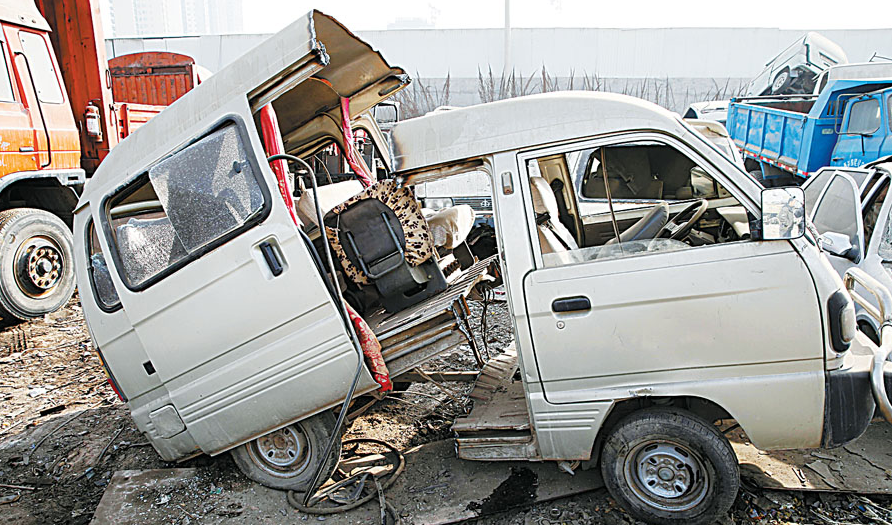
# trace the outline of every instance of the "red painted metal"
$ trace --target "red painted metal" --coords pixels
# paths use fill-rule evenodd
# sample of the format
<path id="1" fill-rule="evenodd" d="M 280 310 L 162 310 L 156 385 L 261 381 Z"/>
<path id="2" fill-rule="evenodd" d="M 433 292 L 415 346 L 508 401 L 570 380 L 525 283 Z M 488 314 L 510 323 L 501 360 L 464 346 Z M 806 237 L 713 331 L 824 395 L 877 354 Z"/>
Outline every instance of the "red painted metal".
<path id="1" fill-rule="evenodd" d="M 263 143 L 268 156 L 285 153 L 280 129 L 275 111 L 271 103 L 261 107 L 260 120 Z M 270 166 L 276 176 L 280 192 L 295 224 L 299 226 L 300 222 L 297 218 L 292 194 L 287 181 L 288 170 L 286 161 L 283 159 L 270 162 Z"/>
<path id="2" fill-rule="evenodd" d="M 192 58 L 185 55 L 167 52 L 144 52 L 119 56 L 111 59 L 109 63 L 114 99 L 119 102 L 125 102 L 154 105 L 169 105 L 200 83 L 199 70 Z"/>

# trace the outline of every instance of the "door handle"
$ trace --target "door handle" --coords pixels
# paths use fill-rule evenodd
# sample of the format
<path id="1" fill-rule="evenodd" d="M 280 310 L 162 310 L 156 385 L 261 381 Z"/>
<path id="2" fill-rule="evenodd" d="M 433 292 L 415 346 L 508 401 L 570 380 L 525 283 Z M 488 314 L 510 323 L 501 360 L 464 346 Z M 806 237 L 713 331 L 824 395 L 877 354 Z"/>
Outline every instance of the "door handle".
<path id="1" fill-rule="evenodd" d="M 555 299 L 552 303 L 552 311 L 556 313 L 560 313 L 582 311 L 587 311 L 591 309 L 591 303 L 588 297 L 582 296 L 573 296 L 575 297 L 570 297 Z"/>
<path id="2" fill-rule="evenodd" d="M 281 275 L 284 271 L 284 267 L 277 252 L 269 241 L 264 241 L 259 244 L 259 247 L 264 258 L 271 272 L 274 277 Z"/>

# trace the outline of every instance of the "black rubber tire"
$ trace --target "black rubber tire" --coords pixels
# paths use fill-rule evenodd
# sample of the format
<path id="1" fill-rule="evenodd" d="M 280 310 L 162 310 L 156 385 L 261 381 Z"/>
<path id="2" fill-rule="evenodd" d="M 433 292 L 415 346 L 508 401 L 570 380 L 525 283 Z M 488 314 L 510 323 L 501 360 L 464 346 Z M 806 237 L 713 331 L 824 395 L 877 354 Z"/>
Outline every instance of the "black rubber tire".
<path id="1" fill-rule="evenodd" d="M 735 500 L 740 484 L 737 458 L 727 439 L 712 424 L 696 415 L 683 410 L 667 407 L 640 410 L 625 417 L 612 429 L 605 442 L 601 457 L 601 470 L 604 481 L 610 493 L 622 507 L 635 517 L 647 523 L 697 525 L 715 523 L 718 518 L 728 512 Z M 686 510 L 666 510 L 636 494 L 625 472 L 625 461 L 640 445 L 654 441 L 678 445 L 693 453 L 702 465 L 702 477 L 705 481 L 705 495 Z"/>
<path id="2" fill-rule="evenodd" d="M 335 428 L 337 420 L 329 410 L 290 425 L 302 433 L 306 437 L 308 452 L 307 460 L 303 462 L 293 472 L 272 473 L 264 468 L 256 454 L 257 439 L 230 450 L 235 463 L 246 477 L 265 486 L 276 489 L 304 492 L 312 481 L 315 471 L 322 459 L 322 455 Z M 321 480 L 329 479 L 337 466 L 341 449 L 341 440 L 339 436 L 330 456 L 326 459 L 326 463 Z"/>
<path id="3" fill-rule="evenodd" d="M 776 75 L 772 81 L 772 85 L 769 89 L 772 95 L 780 94 L 784 91 L 789 88 L 792 82 L 793 78 L 789 69 L 785 68 Z M 785 79 L 779 87 L 775 87 L 779 79 L 782 75 L 786 75 Z"/>
<path id="4" fill-rule="evenodd" d="M 16 208 L 0 212 L 0 294 L 0 314 L 7 320 L 25 320 L 35 318 L 57 310 L 66 304 L 72 296 L 75 286 L 72 233 L 64 222 L 56 216 L 46 211 L 30 208 Z M 60 273 L 53 286 L 45 291 L 30 290 L 30 295 L 16 277 L 15 264 L 17 256 L 21 260 L 21 250 L 26 241 L 37 239 L 48 241 L 62 259 Z"/>
<path id="5" fill-rule="evenodd" d="M 760 168 L 756 170 L 749 171 L 749 175 L 755 179 L 757 181 L 764 186 L 766 184 L 765 183 L 763 179 L 763 174 Z"/>

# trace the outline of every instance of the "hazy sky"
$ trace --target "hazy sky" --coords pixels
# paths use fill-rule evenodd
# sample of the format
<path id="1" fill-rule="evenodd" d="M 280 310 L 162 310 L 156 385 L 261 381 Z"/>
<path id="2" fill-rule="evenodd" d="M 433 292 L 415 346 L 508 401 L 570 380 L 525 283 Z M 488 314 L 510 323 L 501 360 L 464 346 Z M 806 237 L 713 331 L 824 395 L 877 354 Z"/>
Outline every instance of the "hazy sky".
<path id="1" fill-rule="evenodd" d="M 511 27 L 778 27 L 786 29 L 844 29 L 892 27 L 892 0 L 864 0 L 850 6 L 819 0 L 807 2 L 800 0 L 674 0 L 511 0 Z M 246 0 L 245 27 L 247 32 L 274 32 L 296 17 L 315 7 L 337 18 L 349 28 L 357 30 L 387 29 L 396 23 L 400 27 L 470 28 L 502 27 L 504 23 L 504 0 L 393 0 L 387 1 L 327 0 L 323 2 L 302 0 Z"/>

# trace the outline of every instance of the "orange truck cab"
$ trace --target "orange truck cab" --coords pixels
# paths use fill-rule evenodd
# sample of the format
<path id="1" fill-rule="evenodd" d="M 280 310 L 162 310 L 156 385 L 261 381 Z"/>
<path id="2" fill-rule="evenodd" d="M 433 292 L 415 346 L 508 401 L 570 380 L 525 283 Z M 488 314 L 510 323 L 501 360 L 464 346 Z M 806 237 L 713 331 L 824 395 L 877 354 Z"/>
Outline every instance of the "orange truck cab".
<path id="1" fill-rule="evenodd" d="M 0 0 L 0 60 L 0 211 L 0 310 L 5 319 L 23 319 L 39 316 L 61 307 L 71 297 L 74 287 L 71 251 L 72 241 L 69 227 L 77 198 L 76 189 L 85 182 L 85 171 L 81 164 L 80 134 L 50 39 L 50 25 L 33 3 L 25 1 Z"/>
<path id="2" fill-rule="evenodd" d="M 170 53 L 143 53 L 116 58 L 111 66 L 106 60 L 105 45 L 97 0 L 0 0 L 0 186 L 0 316 L 8 322 L 38 317 L 62 307 L 72 296 L 74 289 L 71 224 L 81 187 L 114 146 L 209 74 L 189 57 Z"/>

